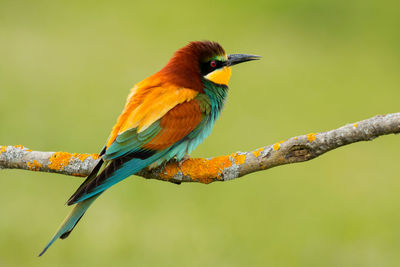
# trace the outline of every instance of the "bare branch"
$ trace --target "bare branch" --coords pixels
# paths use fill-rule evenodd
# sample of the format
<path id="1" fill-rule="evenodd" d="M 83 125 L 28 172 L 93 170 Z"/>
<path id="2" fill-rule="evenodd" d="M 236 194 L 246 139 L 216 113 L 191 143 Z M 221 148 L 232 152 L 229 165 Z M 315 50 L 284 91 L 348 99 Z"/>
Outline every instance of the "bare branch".
<path id="1" fill-rule="evenodd" d="M 162 180 L 176 183 L 185 182 L 198 182 L 207 184 L 216 181 L 222 181 L 231 180 L 253 172 L 269 169 L 276 166 L 305 161 L 315 158 L 329 151 L 345 145 L 361 141 L 369 141 L 383 135 L 400 133 L 400 112 L 386 115 L 381 115 L 326 132 L 297 136 L 277 143 L 248 152 L 238 152 L 233 154 L 211 158 L 190 158 L 179 162 L 173 161 L 152 170 L 144 170 L 136 175 L 146 178 Z M 33 170 L 34 171 L 51 172 L 83 177 L 88 175 L 90 171 L 94 166 L 98 158 L 98 154 L 82 154 L 62 152 L 47 152 L 33 151 L 22 146 L 0 146 L 0 168 Z"/>

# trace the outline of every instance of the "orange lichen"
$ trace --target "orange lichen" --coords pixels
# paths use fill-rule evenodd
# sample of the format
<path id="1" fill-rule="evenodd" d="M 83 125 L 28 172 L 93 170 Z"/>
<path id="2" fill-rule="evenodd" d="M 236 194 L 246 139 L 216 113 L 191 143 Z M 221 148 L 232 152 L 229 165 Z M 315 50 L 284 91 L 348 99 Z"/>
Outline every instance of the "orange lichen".
<path id="1" fill-rule="evenodd" d="M 317 138 L 315 137 L 316 133 L 311 133 L 307 135 L 307 138 L 309 142 L 312 142 Z"/>
<path id="2" fill-rule="evenodd" d="M 92 157 L 95 160 L 99 158 L 99 155 L 97 154 L 74 154 L 73 157 L 75 158 L 79 158 L 79 161 L 80 159 L 83 163 L 88 157 Z"/>
<path id="3" fill-rule="evenodd" d="M 246 159 L 246 155 L 244 154 L 240 154 L 237 153 L 233 154 L 230 156 L 234 159 L 235 163 L 235 164 L 240 165 L 244 163 Z"/>
<path id="4" fill-rule="evenodd" d="M 95 160 L 97 160 L 99 157 L 99 155 L 97 154 L 91 154 L 90 156 Z"/>
<path id="5" fill-rule="evenodd" d="M 260 156 L 262 151 L 263 151 L 263 148 L 259 148 L 259 149 L 253 151 L 252 153 L 253 153 L 255 157 L 259 157 Z"/>
<path id="6" fill-rule="evenodd" d="M 274 144 L 273 147 L 274 150 L 276 151 L 280 149 L 280 145 L 286 141 L 287 140 L 283 140 L 279 142 Z"/>
<path id="7" fill-rule="evenodd" d="M 211 159 L 188 159 L 181 163 L 181 165 L 175 162 L 166 165 L 163 171 L 159 176 L 165 180 L 169 180 L 173 178 L 180 172 L 185 176 L 190 177 L 195 181 L 202 183 L 207 184 L 215 180 L 215 179 L 220 180 L 223 170 L 231 166 L 232 166 L 232 162 L 228 156 L 221 156 Z"/>
<path id="8" fill-rule="evenodd" d="M 6 151 L 7 146 L 0 146 L 0 154 L 1 154 Z"/>
<path id="9" fill-rule="evenodd" d="M 33 162 L 27 162 L 27 165 L 30 170 L 35 171 L 39 171 L 41 169 L 42 165 L 43 164 L 41 164 L 35 160 L 31 161 Z"/>
<path id="10" fill-rule="evenodd" d="M 70 160 L 73 156 L 71 153 L 63 152 L 55 152 L 50 159 L 49 158 L 50 164 L 47 166 L 51 169 L 58 170 L 63 170 L 65 166 L 67 166 L 68 165 Z M 78 154 L 73 154 L 76 155 Z"/>
<path id="11" fill-rule="evenodd" d="M 354 123 L 353 126 L 355 128 L 357 128 L 358 124 L 356 123 Z"/>
<path id="12" fill-rule="evenodd" d="M 82 162 L 84 162 L 86 158 L 87 158 L 91 155 L 89 154 L 78 154 L 77 157 Z"/>
<path id="13" fill-rule="evenodd" d="M 171 179 L 178 173 L 179 169 L 178 163 L 174 162 L 170 162 L 172 163 L 167 164 L 164 168 L 162 172 L 160 173 L 160 177 L 165 180 L 167 180 L 167 181 Z M 189 161 L 190 159 L 186 160 Z"/>
<path id="14" fill-rule="evenodd" d="M 55 170 L 62 170 L 70 163 L 70 159 L 71 160 L 79 159 L 82 163 L 83 162 L 89 157 L 91 157 L 95 160 L 99 158 L 99 154 L 80 154 L 76 153 L 60 152 L 55 152 L 49 160 L 50 161 L 49 168 Z M 77 176 L 81 176 L 83 175 L 79 175 Z"/>

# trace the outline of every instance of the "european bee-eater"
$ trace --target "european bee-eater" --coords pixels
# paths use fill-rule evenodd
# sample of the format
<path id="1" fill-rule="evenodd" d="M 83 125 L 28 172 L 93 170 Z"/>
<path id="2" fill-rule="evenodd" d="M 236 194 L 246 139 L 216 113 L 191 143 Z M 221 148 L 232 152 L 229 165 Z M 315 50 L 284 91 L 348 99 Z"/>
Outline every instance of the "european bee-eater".
<path id="1" fill-rule="evenodd" d="M 43 254 L 56 239 L 68 237 L 71 232 L 89 207 L 104 191 L 115 184 L 147 167 L 153 168 L 173 158 L 180 160 L 202 142 L 210 133 L 223 107 L 226 98 L 231 72 L 231 66 L 244 62 L 261 58 L 259 56 L 243 54 L 235 54 L 227 55 L 222 47 L 217 42 L 203 41 L 192 42 L 175 52 L 165 67 L 158 72 L 135 85 L 128 96 L 124 109 L 118 119 L 104 147 L 100 153 L 101 158 L 90 174 L 73 195 L 68 200 L 67 204 L 75 206 L 39 256 Z"/>

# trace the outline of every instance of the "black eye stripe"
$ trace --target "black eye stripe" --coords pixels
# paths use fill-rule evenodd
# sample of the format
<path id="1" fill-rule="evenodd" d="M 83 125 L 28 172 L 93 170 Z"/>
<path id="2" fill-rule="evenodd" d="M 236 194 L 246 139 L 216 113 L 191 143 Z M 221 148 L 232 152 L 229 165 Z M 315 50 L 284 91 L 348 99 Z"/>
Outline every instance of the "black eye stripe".
<path id="1" fill-rule="evenodd" d="M 226 65 L 226 63 L 225 61 L 213 60 L 210 60 L 206 62 L 200 62 L 199 66 L 200 68 L 201 75 L 204 76 L 213 71 L 216 69 L 220 68 Z M 215 62 L 215 66 L 213 67 L 214 64 L 212 64 L 213 61 Z"/>

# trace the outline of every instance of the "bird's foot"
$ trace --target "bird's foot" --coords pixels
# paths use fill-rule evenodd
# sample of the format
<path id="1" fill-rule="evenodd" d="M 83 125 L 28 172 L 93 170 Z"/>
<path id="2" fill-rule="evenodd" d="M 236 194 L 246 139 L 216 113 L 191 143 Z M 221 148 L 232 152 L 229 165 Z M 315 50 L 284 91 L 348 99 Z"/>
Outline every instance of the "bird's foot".
<path id="1" fill-rule="evenodd" d="M 186 160 L 190 159 L 190 156 L 186 154 L 187 155 L 184 155 L 182 159 L 179 161 L 178 162 L 178 166 L 180 170 L 182 166 L 182 165 Z"/>

